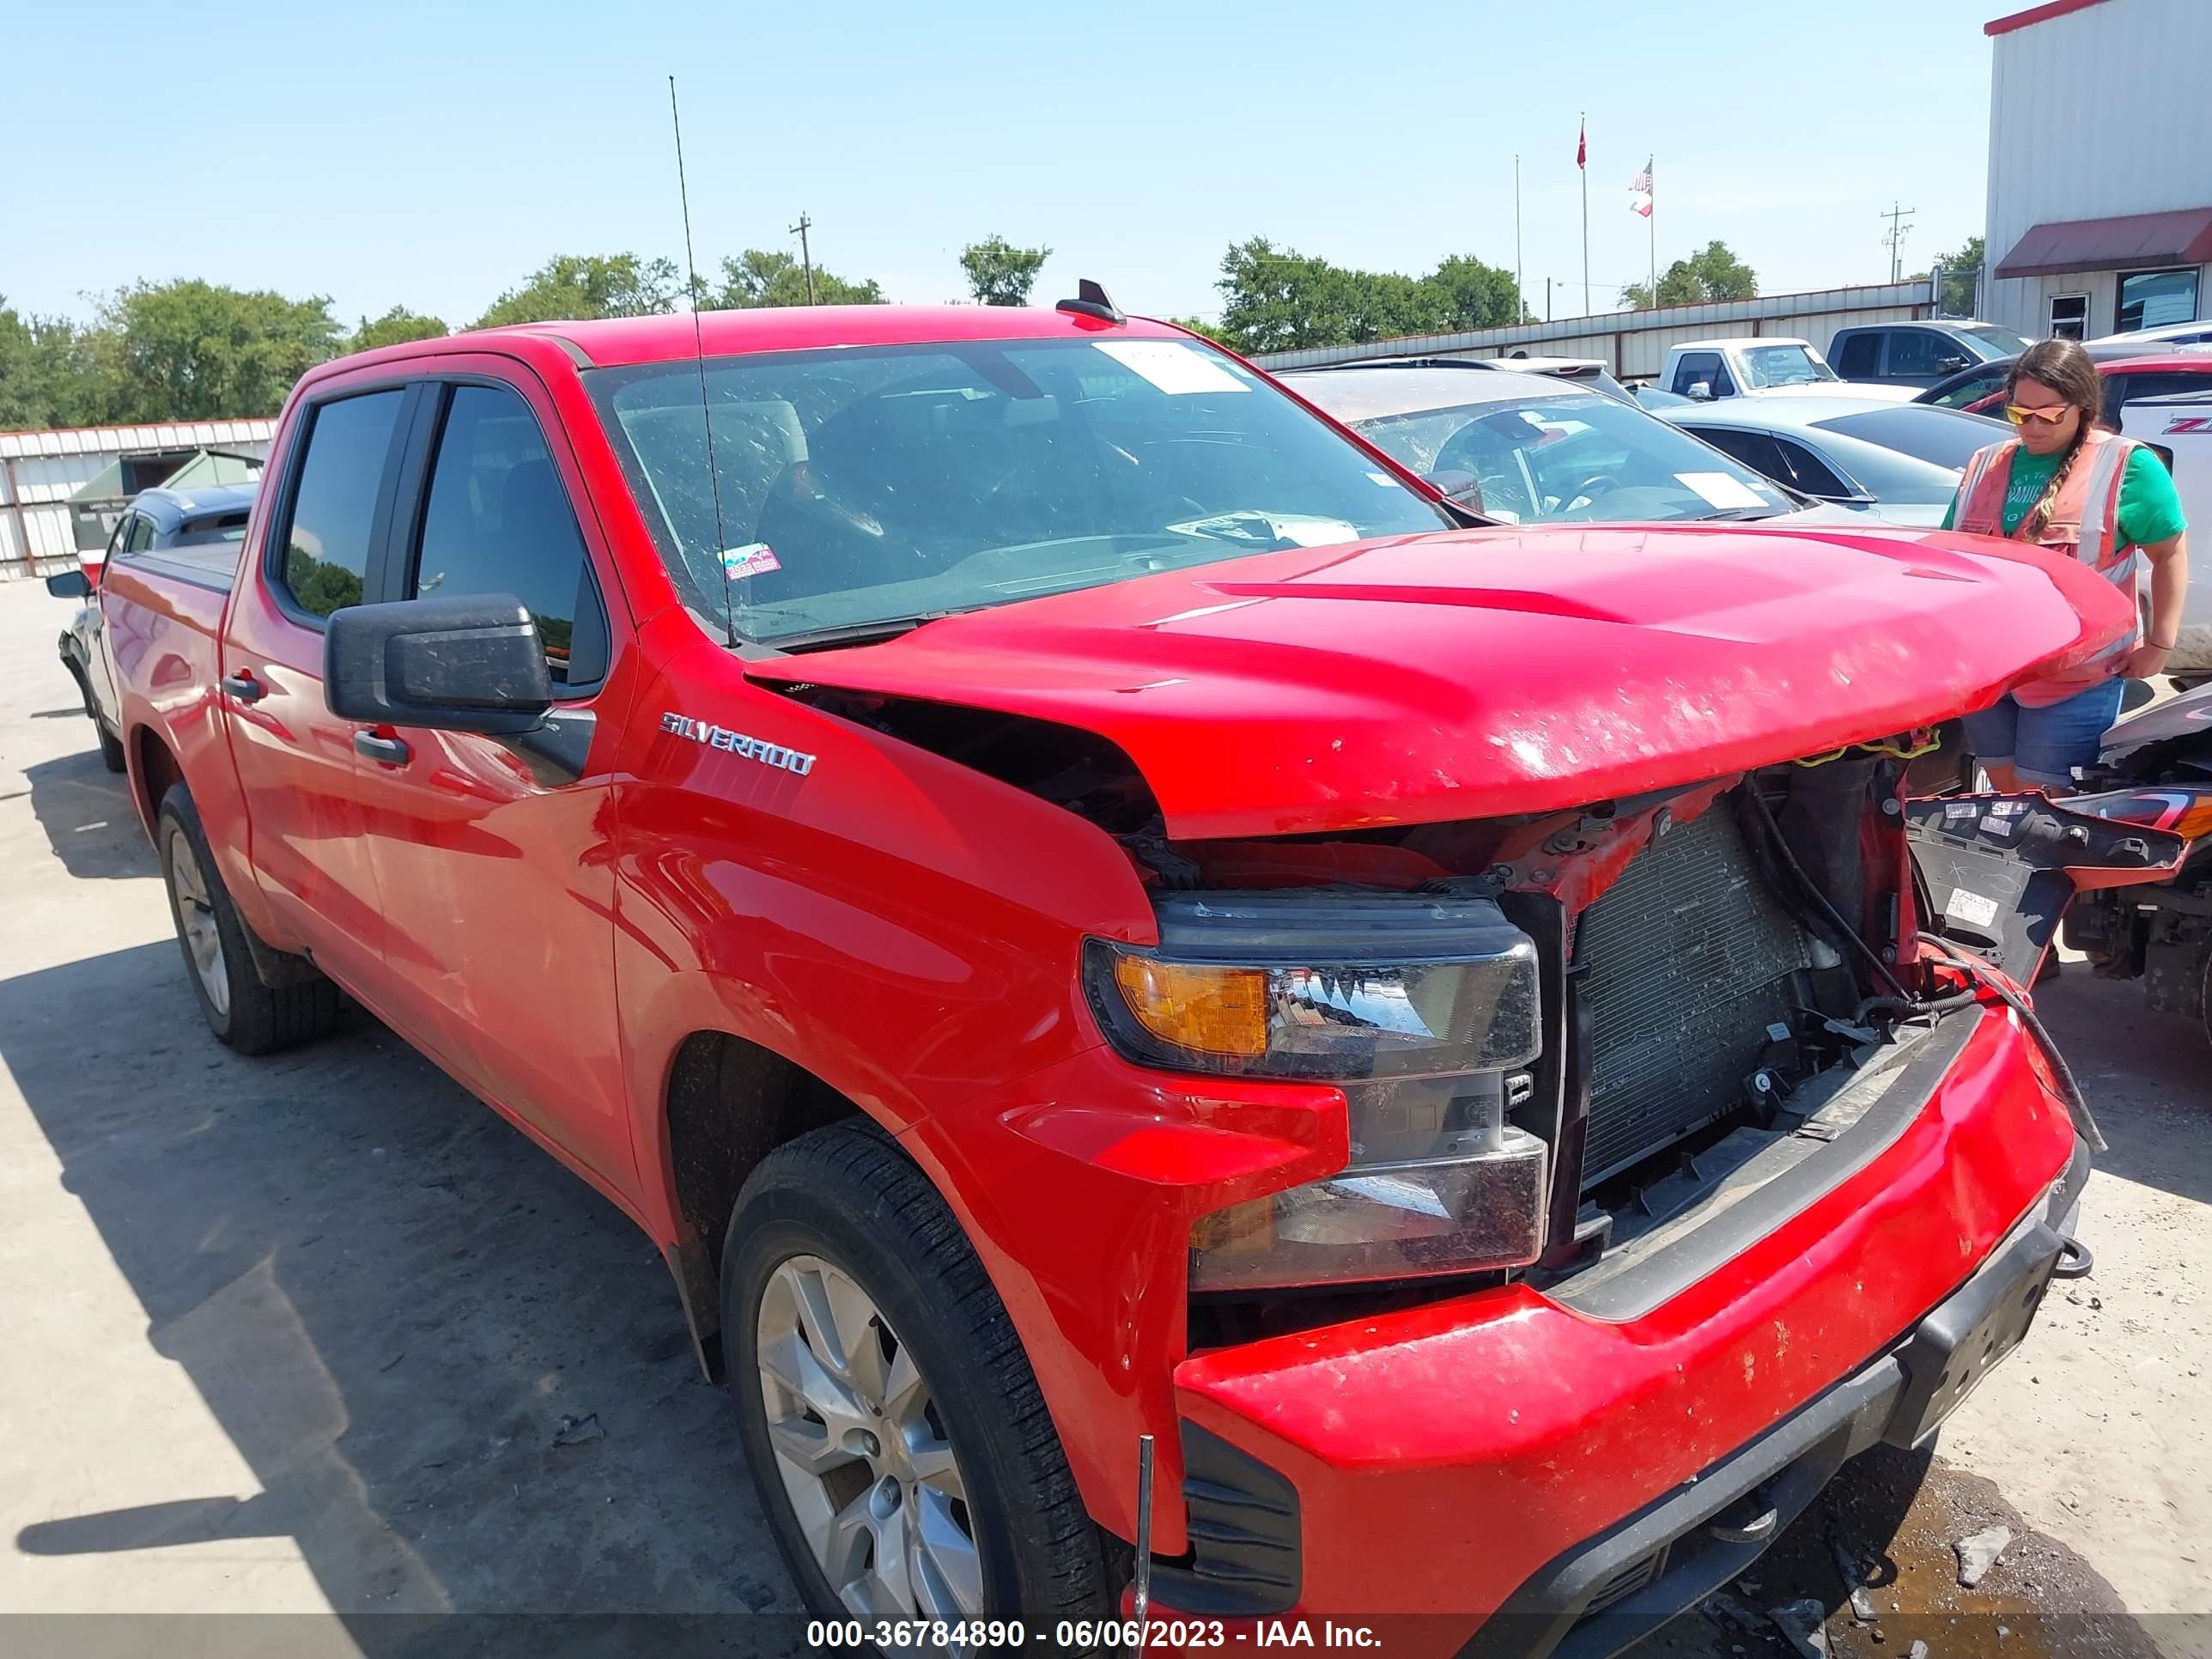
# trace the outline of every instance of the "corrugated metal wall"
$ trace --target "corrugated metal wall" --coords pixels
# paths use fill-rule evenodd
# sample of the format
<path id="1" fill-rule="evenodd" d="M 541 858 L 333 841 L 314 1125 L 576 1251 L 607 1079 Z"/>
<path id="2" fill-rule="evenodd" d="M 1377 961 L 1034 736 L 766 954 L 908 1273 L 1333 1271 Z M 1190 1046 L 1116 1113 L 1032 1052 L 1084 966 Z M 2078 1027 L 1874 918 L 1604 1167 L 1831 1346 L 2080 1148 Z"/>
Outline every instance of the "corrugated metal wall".
<path id="1" fill-rule="evenodd" d="M 69 498 L 121 457 L 238 445 L 263 449 L 274 436 L 275 422 L 260 418 L 0 433 L 0 580 L 50 573 L 75 561 L 78 552 Z"/>
<path id="2" fill-rule="evenodd" d="M 1530 356 L 1600 359 L 1619 376 L 1656 375 L 1671 346 L 1704 337 L 1760 335 L 1804 337 L 1824 353 L 1834 331 L 1845 325 L 1911 320 L 1930 314 L 1927 283 L 1899 283 L 1826 290 L 1594 316 L 1465 332 L 1260 355 L 1253 360 L 1266 368 L 1280 369 L 1411 354 L 1446 353 L 1502 358 L 1518 349 Z"/>
<path id="3" fill-rule="evenodd" d="M 1993 37 L 1986 243 L 1992 270 L 2033 225 L 2212 206 L 2212 0 L 2107 0 Z M 2049 331 L 2048 298 L 2057 293 L 2090 292 L 2089 337 L 2112 332 L 2116 325 L 2113 272 L 1988 282 L 1984 315 L 2033 337 Z"/>

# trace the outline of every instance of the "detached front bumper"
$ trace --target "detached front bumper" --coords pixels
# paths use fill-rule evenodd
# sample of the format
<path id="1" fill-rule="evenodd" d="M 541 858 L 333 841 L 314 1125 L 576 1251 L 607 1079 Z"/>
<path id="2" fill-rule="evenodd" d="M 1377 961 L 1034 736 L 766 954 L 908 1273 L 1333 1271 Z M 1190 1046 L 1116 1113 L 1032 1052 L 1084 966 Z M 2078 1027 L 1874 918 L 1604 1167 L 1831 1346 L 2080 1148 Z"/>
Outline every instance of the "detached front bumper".
<path id="1" fill-rule="evenodd" d="M 1239 1593 L 1258 1596 L 1267 1616 L 1327 1618 L 1390 1628 L 1392 1653 L 1473 1651 L 1608 1654 L 1742 1570 L 1849 1457 L 1879 1441 L 1916 1442 L 2024 1334 L 2056 1261 L 2087 1158 L 2009 1012 L 1979 1008 L 1931 1054 L 1934 1070 L 1901 1068 L 1820 1158 L 1710 1216 L 1580 1298 L 1571 1279 L 1547 1294 L 1522 1285 L 1355 1323 L 1193 1357 L 1176 1370 L 1176 1401 L 1191 1458 L 1192 1567 L 1156 1576 L 1155 1599 L 1178 1612 L 1234 1613 Z"/>

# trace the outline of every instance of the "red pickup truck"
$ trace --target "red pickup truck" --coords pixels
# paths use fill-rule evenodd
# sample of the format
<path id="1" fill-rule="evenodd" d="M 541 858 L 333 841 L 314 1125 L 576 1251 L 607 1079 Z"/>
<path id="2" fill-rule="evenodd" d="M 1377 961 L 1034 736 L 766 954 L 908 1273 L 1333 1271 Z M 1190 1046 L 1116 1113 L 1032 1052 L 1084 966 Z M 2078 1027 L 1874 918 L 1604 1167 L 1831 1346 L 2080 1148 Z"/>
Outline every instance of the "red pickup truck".
<path id="1" fill-rule="evenodd" d="M 1740 505 L 1692 526 L 1486 527 L 1240 360 L 1091 295 L 1055 309 L 826 308 L 501 328 L 379 350 L 313 370 L 289 399 L 234 576 L 118 558 L 100 587 L 136 804 L 161 855 L 191 980 L 215 1036 L 250 1054 L 323 1031 L 343 989 L 626 1211 L 663 1250 L 704 1366 L 730 1385 L 758 1491 L 810 1606 L 890 1646 L 896 1620 L 1106 1637 L 1142 1577 L 1166 1638 L 1203 1647 L 1252 1619 L 1414 1614 L 1413 1648 L 1608 1651 L 1741 1570 L 1850 1455 L 1879 1441 L 1916 1443 L 2025 1329 L 2067 1239 L 2094 1131 L 2014 981 L 1930 939 L 1905 837 L 1905 770 L 1950 717 L 2105 644 L 2127 621 L 2103 581 L 2037 553 L 1914 531 L 1761 526 Z M 1158 1469 L 1139 1515 L 1141 1437 Z"/>

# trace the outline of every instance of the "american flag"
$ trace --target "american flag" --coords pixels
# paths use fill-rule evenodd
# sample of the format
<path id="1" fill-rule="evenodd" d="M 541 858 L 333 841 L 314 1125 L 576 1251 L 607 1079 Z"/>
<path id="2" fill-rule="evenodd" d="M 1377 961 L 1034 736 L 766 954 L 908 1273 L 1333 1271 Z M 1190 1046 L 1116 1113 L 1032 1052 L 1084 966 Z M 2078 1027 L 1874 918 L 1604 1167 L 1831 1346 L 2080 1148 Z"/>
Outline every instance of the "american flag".
<path id="1" fill-rule="evenodd" d="M 1652 162 L 1648 159 L 1646 167 L 1636 176 L 1629 187 L 1632 211 L 1647 218 L 1651 216 L 1654 208 Z"/>

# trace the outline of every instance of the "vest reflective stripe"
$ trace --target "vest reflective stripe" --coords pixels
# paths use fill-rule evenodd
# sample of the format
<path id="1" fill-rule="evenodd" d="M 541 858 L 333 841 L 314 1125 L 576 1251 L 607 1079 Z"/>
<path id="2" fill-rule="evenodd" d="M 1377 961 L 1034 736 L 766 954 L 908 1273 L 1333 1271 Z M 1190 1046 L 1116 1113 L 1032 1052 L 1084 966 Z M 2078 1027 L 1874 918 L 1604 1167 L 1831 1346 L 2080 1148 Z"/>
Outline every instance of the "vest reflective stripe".
<path id="1" fill-rule="evenodd" d="M 2039 533 L 2038 543 L 2045 550 L 2087 563 L 2128 599 L 2136 619 L 2134 628 L 2089 659 L 2084 668 L 2126 653 L 2144 638 L 2141 580 L 2149 564 L 2138 548 L 2118 542 L 2117 514 L 2127 463 L 2138 442 L 2094 428 L 2086 441 L 2094 448 L 2085 467 L 2078 460 L 2064 481 Z M 2016 439 L 2000 441 L 1975 453 L 1961 475 L 1954 528 L 1964 532 L 2004 538 L 2002 520 L 2013 459 L 2021 447 Z M 2063 683 L 2082 674 L 2076 669 L 2054 679 Z"/>

